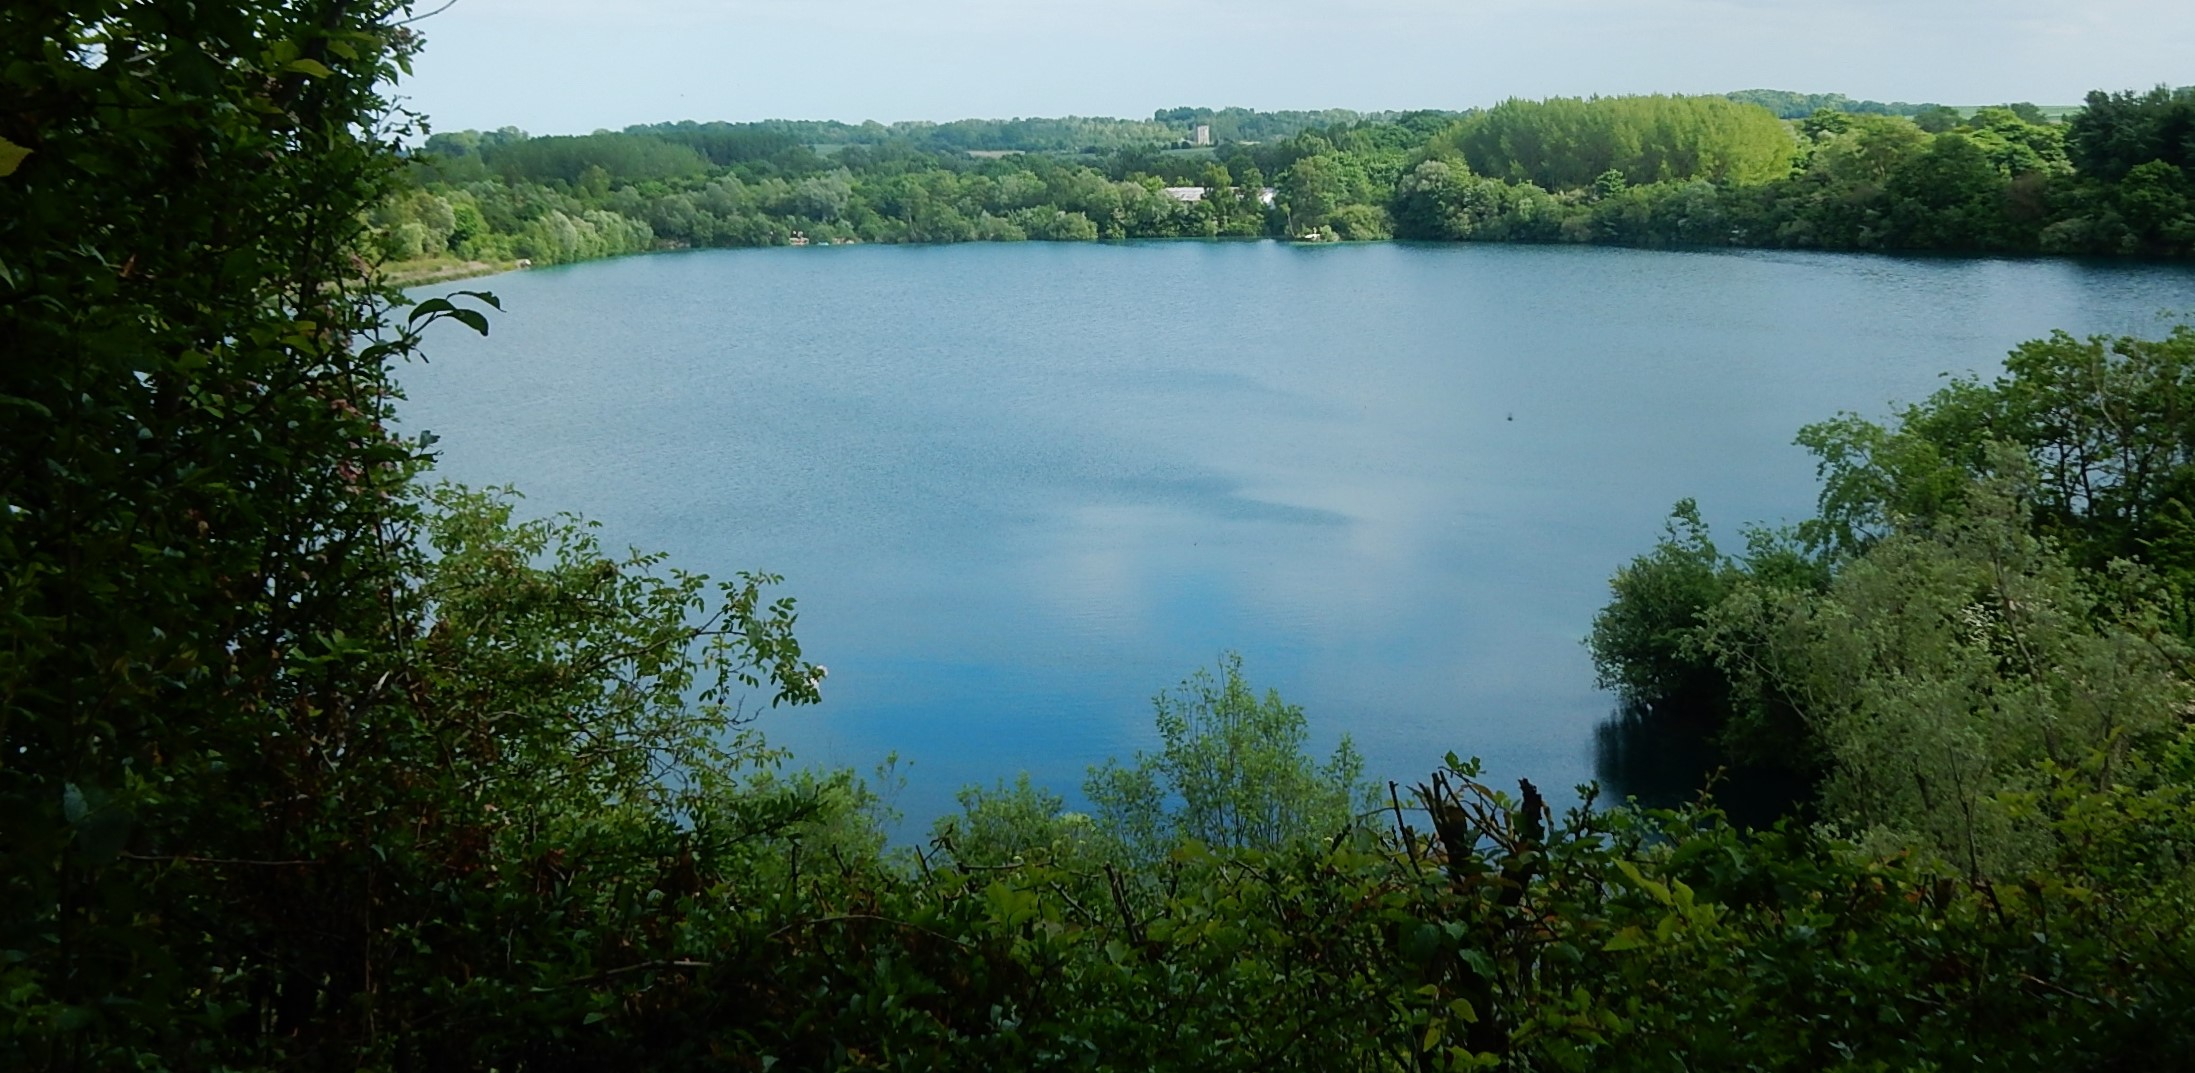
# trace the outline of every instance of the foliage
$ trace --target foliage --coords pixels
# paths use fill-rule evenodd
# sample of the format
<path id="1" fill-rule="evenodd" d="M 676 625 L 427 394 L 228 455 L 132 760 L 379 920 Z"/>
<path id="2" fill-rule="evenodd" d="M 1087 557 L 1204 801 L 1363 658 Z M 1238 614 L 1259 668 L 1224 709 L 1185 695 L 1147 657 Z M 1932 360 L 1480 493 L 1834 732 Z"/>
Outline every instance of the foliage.
<path id="1" fill-rule="evenodd" d="M 1512 182 L 1531 182 L 1550 191 L 1584 187 L 1608 171 L 1619 171 L 1633 185 L 1698 178 L 1743 184 L 1781 177 L 1788 169 L 1793 142 L 1785 126 L 1764 109 L 1718 97 L 1639 96 L 1589 99 L 1553 98 L 1539 102 L 1512 99 L 1461 122 L 1440 140 L 1454 147 L 1476 173 Z"/>
<path id="2" fill-rule="evenodd" d="M 638 183 L 696 176 L 705 173 L 711 161 L 690 147 L 654 136 L 599 133 L 594 135 L 536 137 L 510 140 L 481 154 L 485 165 L 508 180 L 559 180 L 570 185 L 583 182 L 591 170 Z"/>
<path id="3" fill-rule="evenodd" d="M 1211 127 L 1213 140 L 1218 143 L 1283 141 L 1309 131 L 1321 131 L 1367 123 L 1410 122 L 1417 117 L 1450 115 L 1446 113 L 1360 113 L 1344 109 L 1329 109 L 1313 111 L 1258 111 L 1237 107 L 1217 109 L 1183 107 L 1158 111 L 1153 115 L 1156 121 L 1178 129 L 1203 125 Z"/>
<path id="4" fill-rule="evenodd" d="M 966 787 L 957 796 L 963 812 L 938 818 L 932 827 L 932 842 L 963 865 L 997 867 L 1030 859 L 1051 862 L 1086 862 L 1097 854 L 1102 836 L 1090 815 L 1068 812 L 1063 797 L 1033 785 L 1025 772 L 1012 784 L 1001 782 L 994 788 Z"/>
<path id="5" fill-rule="evenodd" d="M 2190 596 L 2183 506 L 2190 459 L 2182 401 L 2195 334 L 2181 326 L 2160 340 L 2053 337 L 2020 345 L 1995 383 L 1955 382 L 1886 427 L 1849 415 L 1803 429 L 1798 440 L 1821 459 L 1820 515 L 1797 528 L 1802 545 L 1736 562 L 1719 559 L 1695 518 L 1617 576 L 1591 641 L 1605 682 L 1646 703 L 1702 694 L 1732 756 L 1747 756 L 1749 743 L 1784 741 L 1786 757 L 1819 767 L 1826 814 L 1888 844 L 1921 846 L 1980 876 L 2032 866 L 2048 849 L 2044 817 L 2018 804 L 2067 771 L 2104 783 L 2188 721 Z"/>
<path id="6" fill-rule="evenodd" d="M 1334 836 L 1347 829 L 1357 811 L 1369 805 L 1369 791 L 1362 779 L 1363 760 L 1345 734 L 1325 766 L 1315 766 L 1302 750 L 1308 734 L 1303 709 L 1285 703 L 1274 690 L 1259 698 L 1242 675 L 1240 656 L 1231 652 L 1221 659 L 1217 676 L 1200 669 L 1173 690 L 1153 698 L 1155 720 L 1162 744 L 1158 755 L 1138 754 L 1131 766 L 1110 760 L 1092 769 L 1085 785 L 1101 831 L 1130 862 L 1147 865 L 1186 840 L 1217 849 L 1274 850 L 1295 841 Z"/>
<path id="7" fill-rule="evenodd" d="M 1793 710 L 1798 730 L 1818 745 L 1828 776 L 1822 788 L 1828 813 L 1890 845 L 1922 846 L 1980 877 L 2036 865 L 2047 850 L 2045 817 L 2007 805 L 2038 791 L 2054 771 L 2081 772 L 2101 782 L 2177 728 L 2192 696 L 2179 672 L 2188 655 L 2142 605 L 2099 619 L 2091 614 L 2102 598 L 2054 549 L 2028 532 L 2019 476 L 1980 483 L 1960 511 L 1927 528 L 1903 526 L 1840 570 L 1826 592 L 1816 594 L 1748 580 L 1706 614 L 1707 626 L 1691 638 L 1733 676 L 1744 694 L 1775 696 Z"/>
<path id="8" fill-rule="evenodd" d="M 124 1068 L 166 1052 L 183 1064 L 228 1026 L 315 1043 L 301 1022 L 316 1009 L 263 955 L 279 922 L 227 911 L 318 844 L 297 834 L 321 805 L 300 791 L 373 766 L 339 756 L 388 661 L 360 640 L 384 633 L 388 615 L 371 580 L 392 554 L 383 498 L 399 493 L 414 464 L 412 446 L 385 432 L 387 343 L 352 347 L 380 330 L 378 294 L 358 285 L 354 250 L 364 215 L 392 191 L 394 170 L 375 87 L 407 64 L 409 40 L 385 24 L 386 5 L 191 6 L 109 3 L 11 5 L 0 12 L 1 137 L 29 152 L 0 186 L 0 443 L 0 835 L 1 1056 L 12 1067 Z"/>
<path id="9" fill-rule="evenodd" d="M 6 9 L 2 77 L 27 110 L 0 119 L 28 157 L 1 182 L 0 334 L 10 353 L 39 356 L 0 367 L 0 502 L 0 653 L 0 1063 L 13 1068 L 229 1068 L 370 1065 L 434 1052 L 492 1009 L 505 1045 L 555 999 L 519 1000 L 534 983 L 643 944 L 649 892 L 686 852 L 726 850 L 813 807 L 783 793 L 721 803 L 737 765 L 768 759 L 747 738 L 718 736 L 746 688 L 792 703 L 814 697 L 812 674 L 791 641 L 789 605 L 763 602 L 759 577 L 710 593 L 701 578 L 654 575 L 655 559 L 608 561 L 581 530 L 514 524 L 494 501 L 417 492 L 424 444 L 392 435 L 389 369 L 440 319 L 487 329 L 480 311 L 438 299 L 393 316 L 391 296 L 362 277 L 368 216 L 398 189 L 396 137 L 376 88 L 402 72 L 413 44 L 394 6 L 107 4 Z"/>
<path id="10" fill-rule="evenodd" d="M 1925 523 L 1958 508 L 1968 483 L 1990 472 L 1992 440 L 2016 447 L 2035 476 L 2031 506 L 2037 531 L 2059 542 L 2079 567 L 2100 571 L 2116 558 L 2144 562 L 2184 587 L 2188 566 L 2183 506 L 2195 482 L 2195 329 L 2182 325 L 2156 339 L 2109 337 L 2074 338 L 2063 333 L 2023 343 L 2007 355 L 2005 374 L 1992 383 L 1956 382 L 1903 414 L 1890 430 L 1850 415 L 1803 430 L 1799 441 L 1822 458 L 1821 520 L 1810 529 L 1818 543 L 1844 551 L 1859 550 L 1902 518 Z"/>
<path id="11" fill-rule="evenodd" d="M 2038 871 L 2022 882 L 1983 883 L 1797 828 L 1740 834 L 1710 811 L 1549 813 L 1528 783 L 1513 797 L 1480 783 L 1467 763 L 1439 773 L 1420 792 L 1430 832 L 1402 826 L 1376 846 L 1353 838 L 1262 853 L 1183 849 L 1162 865 L 1151 899 L 1087 897 L 1076 869 L 1036 859 L 1001 867 L 955 867 L 871 882 L 861 915 L 810 915 L 761 941 L 766 978 L 713 962 L 640 1012 L 616 1006 L 575 1053 L 676 1069 L 708 1064 L 710 1040 L 801 1068 L 953 1064 L 1080 1069 L 1413 1069 L 1944 1068 L 1977 1064 L 2019 1069 L 2167 1068 L 2188 1045 L 2188 834 L 2185 791 L 2163 786 L 2104 796 L 2061 782 L 2038 800 L 2069 845 L 2091 846 L 2103 867 Z M 844 878 L 801 879 L 805 896 L 845 898 Z"/>
<path id="12" fill-rule="evenodd" d="M 2143 93 L 2094 91 L 2087 96 L 2085 108 L 2068 120 L 2067 143 L 2073 162 L 2085 173 L 2106 181 L 2121 180 L 2142 164 L 2160 162 L 2184 172 L 2195 165 L 2195 87 L 2172 89 L 2160 86 Z"/>
<path id="13" fill-rule="evenodd" d="M 1145 227 L 1146 181 L 1062 167 L 923 169 L 880 149 L 845 174 L 761 175 L 788 152 L 764 142 L 691 147 L 759 170 L 618 186 L 590 160 L 564 190 L 473 180 L 469 200 L 400 183 L 398 134 L 379 94 L 414 48 L 399 6 L 108 3 L 0 9 L 0 78 L 22 106 L 0 116 L 0 344 L 29 359 L 0 365 L 0 1066 L 30 1070 L 990 1068 L 1268 1070 L 1827 1068 L 2170 1069 L 2195 1047 L 2195 755 L 2179 649 L 2146 608 L 2177 590 L 2180 335 L 2158 344 L 2045 342 L 1996 386 L 1962 385 L 1891 430 L 1839 425 L 1842 518 L 1823 561 L 1768 535 L 1728 562 L 1687 515 L 1641 599 L 1736 583 L 1705 619 L 1820 695 L 1815 724 L 1843 771 L 1884 781 L 1888 818 L 1861 844 L 1810 827 L 1737 832 L 1712 810 L 1551 812 L 1529 781 L 1511 798 L 1452 756 L 1405 811 L 1362 813 L 1354 751 L 1312 767 L 1301 710 L 1250 691 L 1232 657 L 1157 700 L 1162 753 L 1098 771 L 1087 823 L 1026 782 L 973 794 L 935 856 L 884 850 L 876 790 L 844 773 L 784 771 L 749 723 L 759 705 L 816 700 L 823 675 L 793 640 L 794 610 L 757 574 L 717 585 L 641 553 L 612 557 L 576 519 L 518 520 L 510 495 L 424 486 L 430 441 L 393 435 L 390 371 L 441 320 L 487 331 L 484 294 L 400 306 L 370 275 L 391 242 L 494 242 L 539 222 L 606 198 L 776 198 L 900 237 Z M 1229 158 L 1220 168 L 1246 188 L 1313 158 L 1337 191 L 1414 181 L 1430 219 L 1512 187 L 1397 147 L 1435 125 L 1408 117 Z M 1992 810 L 1991 848 L 1953 866 L 1882 842 L 1900 829 L 1941 850 L 1952 841 L 1896 786 L 1907 726 L 1939 768 L 1985 759 L 1956 807 Z M 1641 614 L 1627 628 L 1645 653 L 1685 651 L 1674 617 Z M 961 213 L 937 176 L 1007 197 L 1006 216 Z M 1083 198 L 1073 210 L 1041 200 L 1020 174 Z M 1355 228 L 1371 202 L 1334 202 L 1328 223 Z M 2089 565 L 2129 547 L 2153 569 Z M 579 202 L 512 208 L 544 190 Z M 1105 860 L 1100 834 L 1135 851 Z"/>
<path id="14" fill-rule="evenodd" d="M 1941 106 L 1900 102 L 1856 101 L 1843 94 L 1831 93 L 1802 93 L 1780 90 L 1755 89 L 1734 92 L 1723 95 L 1732 100 L 1766 108 L 1782 119 L 1800 119 L 1823 110 L 1860 114 L 1911 116 Z"/>
<path id="15" fill-rule="evenodd" d="M 1726 702 L 1723 675 L 1694 639 L 1706 613 L 1732 591 L 1740 569 L 1717 550 L 1693 500 L 1679 501 L 1654 549 L 1618 571 L 1610 582 L 1611 601 L 1596 617 L 1588 640 L 1600 688 L 1616 691 L 1630 701 L 1650 708 L 1671 705 L 1712 709 Z"/>

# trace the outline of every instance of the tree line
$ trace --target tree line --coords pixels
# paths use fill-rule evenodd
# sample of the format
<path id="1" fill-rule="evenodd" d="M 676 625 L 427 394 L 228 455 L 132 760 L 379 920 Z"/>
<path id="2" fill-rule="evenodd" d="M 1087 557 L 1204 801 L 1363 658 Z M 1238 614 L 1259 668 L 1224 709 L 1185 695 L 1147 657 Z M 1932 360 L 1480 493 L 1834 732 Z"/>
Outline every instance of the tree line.
<path id="1" fill-rule="evenodd" d="M 1209 149 L 1177 149 L 1154 139 L 1091 153 L 965 151 L 903 124 L 857 137 L 816 124 L 667 124 L 575 137 L 528 137 L 514 130 L 433 135 L 415 159 L 411 188 L 373 211 L 382 252 L 395 261 L 561 262 L 664 247 L 1259 236 L 1864 250 L 2177 256 L 2195 249 L 2195 179 L 2188 146 L 2195 91 L 2098 92 L 2062 123 L 2025 104 L 1960 112 L 1935 106 L 1905 116 L 1842 100 L 1792 121 L 1781 120 L 1747 96 L 1514 100 L 1474 113 L 1420 112 L 1354 118 L 1260 142 L 1226 137 Z M 1163 131 L 1235 114 L 1179 109 L 1159 113 Z M 1235 132 L 1262 116 L 1285 128 L 1324 115 L 1240 113 Z"/>
<path id="2" fill-rule="evenodd" d="M 418 193 L 385 92 L 420 47 L 401 4 L 113 2 L 0 11 L 0 84 L 30 107 L 0 117 L 0 346 L 0 441 L 0 1065 L 27 1070 L 1153 1069 L 1172 1070 L 2172 1069 L 2195 1047 L 2195 746 L 2187 709 L 2187 369 L 2195 339 L 2037 341 L 1998 383 L 1962 383 L 1888 426 L 1841 418 L 1802 434 L 1825 459 L 1821 518 L 1725 558 L 1683 511 L 1670 542 L 1619 575 L 1599 652 L 1605 672 L 1648 699 L 1666 682 L 1716 702 L 1736 740 L 1789 741 L 1815 760 L 1818 818 L 1744 831 L 1705 802 L 1659 813 L 1596 801 L 1558 816 L 1531 782 L 1494 787 L 1466 757 L 1430 757 L 1419 785 L 1368 787 L 1346 741 L 1316 763 L 1302 714 L 1227 659 L 1154 699 L 1157 752 L 1091 768 L 1083 813 L 1026 780 L 973 789 L 920 847 L 887 847 L 875 782 L 790 766 L 753 719 L 818 701 L 827 677 L 798 644 L 796 606 L 763 573 L 711 581 L 644 552 L 612 553 L 581 520 L 521 516 L 512 495 L 436 484 L 431 437 L 398 431 L 392 370 L 445 330 L 492 331 L 492 294 L 407 302 L 374 271 L 380 208 Z M 1377 132 L 1346 131 L 1329 148 L 1387 160 Z"/>
<path id="3" fill-rule="evenodd" d="M 1759 105 L 1786 119 L 1799 119 L 1824 110 L 1860 114 L 1917 116 L 1946 108 L 1940 104 L 1856 100 L 1839 93 L 1804 93 L 1782 90 L 1755 89 L 1734 92 L 1724 95 L 1729 99 L 1743 103 Z"/>

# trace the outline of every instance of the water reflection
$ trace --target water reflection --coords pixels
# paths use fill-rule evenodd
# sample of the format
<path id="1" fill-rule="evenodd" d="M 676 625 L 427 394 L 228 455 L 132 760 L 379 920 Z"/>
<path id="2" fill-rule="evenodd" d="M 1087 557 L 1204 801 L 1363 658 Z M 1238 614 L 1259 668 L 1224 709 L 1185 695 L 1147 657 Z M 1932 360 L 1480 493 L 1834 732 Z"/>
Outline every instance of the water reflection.
<path id="1" fill-rule="evenodd" d="M 1802 815 L 1812 789 L 1802 774 L 1779 766 L 1728 766 L 1713 742 L 1713 732 L 1705 720 L 1649 711 L 1640 705 L 1624 704 L 1595 729 L 1594 768 L 1608 802 L 1633 799 L 1645 807 L 1670 808 L 1697 801 L 1707 787 L 1714 803 L 1740 825 L 1762 827 L 1786 816 Z"/>

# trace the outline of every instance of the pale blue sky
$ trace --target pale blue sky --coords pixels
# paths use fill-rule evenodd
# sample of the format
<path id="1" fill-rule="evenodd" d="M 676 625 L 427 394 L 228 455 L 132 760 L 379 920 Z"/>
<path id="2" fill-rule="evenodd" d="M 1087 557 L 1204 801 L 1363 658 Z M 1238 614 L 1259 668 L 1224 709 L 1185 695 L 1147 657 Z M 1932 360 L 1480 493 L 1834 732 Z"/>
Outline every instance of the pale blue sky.
<path id="1" fill-rule="evenodd" d="M 515 125 L 536 133 L 572 133 L 662 120 L 800 118 L 885 121 L 1066 114 L 1140 116 L 1174 105 L 1373 109 L 1462 108 L 1514 96 L 1723 91 L 1761 87 L 1911 101 L 2076 103 L 2088 89 L 2195 83 L 2195 2 L 2152 0 L 1514 0 L 1106 0 L 1100 4 L 1018 0 L 464 0 L 421 24 L 429 45 L 401 92 L 441 130 Z"/>

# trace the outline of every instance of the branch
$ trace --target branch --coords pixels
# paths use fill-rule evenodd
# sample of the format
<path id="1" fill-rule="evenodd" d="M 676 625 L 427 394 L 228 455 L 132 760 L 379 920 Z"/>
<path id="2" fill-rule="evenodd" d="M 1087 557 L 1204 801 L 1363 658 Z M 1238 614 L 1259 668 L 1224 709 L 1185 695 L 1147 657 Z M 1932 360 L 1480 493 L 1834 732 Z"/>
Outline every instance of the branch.
<path id="1" fill-rule="evenodd" d="M 1138 945 L 1145 943 L 1145 937 L 1130 908 L 1123 882 L 1117 870 L 1109 862 L 1104 868 L 1115 904 L 1122 917 L 1124 928 L 1129 938 Z"/>
<path id="2" fill-rule="evenodd" d="M 272 867 L 315 865 L 323 862 L 312 860 L 265 860 L 218 858 L 183 855 L 147 855 L 125 853 L 118 855 L 124 859 L 145 862 L 174 863 L 193 863 L 197 864 Z"/>
<path id="3" fill-rule="evenodd" d="M 406 26 L 431 18 L 444 12 L 455 6 L 458 0 L 448 0 L 443 5 L 431 11 L 405 19 L 394 21 L 390 25 L 399 27 Z"/>
<path id="4" fill-rule="evenodd" d="M 962 940 L 922 925 L 874 914 L 853 913 L 825 916 L 785 925 L 771 932 L 766 938 L 774 940 L 791 931 L 824 924 L 858 921 L 868 921 L 888 924 L 934 937 L 971 952 L 975 952 L 975 947 Z"/>
<path id="5" fill-rule="evenodd" d="M 575 980 L 568 981 L 561 985 L 567 987 L 585 986 L 606 981 L 614 977 L 634 972 L 671 968 L 680 969 L 706 969 L 714 967 L 714 963 L 682 959 L 659 959 L 611 969 Z"/>

